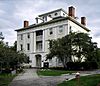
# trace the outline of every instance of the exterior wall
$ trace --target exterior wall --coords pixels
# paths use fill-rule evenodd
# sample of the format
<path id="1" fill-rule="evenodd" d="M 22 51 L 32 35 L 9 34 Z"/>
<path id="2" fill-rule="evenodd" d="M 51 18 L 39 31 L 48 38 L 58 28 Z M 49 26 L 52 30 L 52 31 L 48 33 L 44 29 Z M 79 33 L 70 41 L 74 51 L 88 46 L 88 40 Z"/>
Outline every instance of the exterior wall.
<path id="1" fill-rule="evenodd" d="M 36 62 L 36 56 L 34 55 L 40 54 L 41 56 L 41 67 L 43 67 L 43 63 L 45 58 L 45 54 L 47 53 L 31 53 L 30 56 L 30 62 L 31 60 L 30 65 L 33 67 L 37 67 Z"/>
<path id="2" fill-rule="evenodd" d="M 62 16 L 66 17 L 67 15 L 65 12 L 61 11 L 61 16 Z"/>
<path id="3" fill-rule="evenodd" d="M 44 21 L 49 21 L 50 19 L 49 18 L 53 19 L 52 18 L 62 17 L 60 16 L 66 17 L 66 13 L 64 11 L 60 10 L 58 11 L 56 11 L 52 13 L 47 14 L 46 13 L 44 17 L 44 15 L 39 18 L 44 19 Z"/>
<path id="4" fill-rule="evenodd" d="M 59 17 L 61 15 L 61 11 L 57 11 L 59 12 L 52 13 L 47 16 L 51 15 L 52 18 Z M 57 15 L 54 14 L 57 13 Z"/>
<path id="5" fill-rule="evenodd" d="M 72 32 L 82 32 L 87 33 L 87 31 L 78 25 L 69 20 L 68 19 L 68 24 L 69 30 L 71 25 L 71 28 Z"/>
<path id="6" fill-rule="evenodd" d="M 58 38 L 61 38 L 68 34 L 70 30 L 70 25 L 73 32 L 83 32 L 87 33 L 87 31 L 86 31 L 81 27 L 69 20 L 64 20 L 62 21 L 54 23 L 50 24 L 49 24 L 42 26 L 41 26 L 34 28 L 27 29 L 22 31 L 18 31 L 17 36 L 17 49 L 19 52 L 20 48 L 20 44 L 23 44 L 23 48 L 24 52 L 25 53 L 29 56 L 31 61 L 30 64 L 32 67 L 37 67 L 36 62 L 36 56 L 34 56 L 38 54 L 41 55 L 41 67 L 43 67 L 43 63 L 45 62 L 46 56 L 46 55 L 49 51 L 49 41 L 47 40 L 51 40 L 55 39 L 54 40 Z M 43 30 L 42 45 L 42 51 L 36 52 L 36 31 L 37 31 L 39 30 Z M 56 57 L 51 60 L 49 65 L 52 66 L 56 66 L 58 65 L 59 67 L 58 60 Z M 31 44 L 30 45 L 30 50 L 27 50 L 27 43 Z M 54 33 L 50 35 L 49 29 L 52 28 L 53 32 Z M 59 27 L 62 26 L 62 33 L 59 33 Z M 27 34 L 29 33 L 30 34 L 30 38 L 27 38 Z M 23 34 L 23 40 L 19 39 L 21 38 L 21 34 Z"/>

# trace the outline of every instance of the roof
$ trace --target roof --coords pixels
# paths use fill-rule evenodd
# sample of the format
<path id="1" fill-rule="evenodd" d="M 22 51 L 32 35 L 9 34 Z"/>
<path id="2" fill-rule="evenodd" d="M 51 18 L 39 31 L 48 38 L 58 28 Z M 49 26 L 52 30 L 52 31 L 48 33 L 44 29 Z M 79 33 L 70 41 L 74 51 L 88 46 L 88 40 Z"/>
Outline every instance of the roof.
<path id="1" fill-rule="evenodd" d="M 60 21 L 67 20 L 67 19 L 70 20 L 84 29 L 89 32 L 90 30 L 88 28 L 81 24 L 77 21 L 71 17 L 69 16 L 65 17 L 62 17 L 58 18 L 45 22 L 44 22 L 37 24 L 33 24 L 27 27 L 18 29 L 14 31 L 21 31 L 26 29 L 27 30 L 28 29 L 37 27 L 49 24 Z"/>
<path id="2" fill-rule="evenodd" d="M 39 16 L 39 17 L 50 14 L 58 11 L 62 11 L 67 14 L 65 10 L 61 8 L 53 11 L 52 11 L 45 13 L 44 13 L 40 15 Z"/>

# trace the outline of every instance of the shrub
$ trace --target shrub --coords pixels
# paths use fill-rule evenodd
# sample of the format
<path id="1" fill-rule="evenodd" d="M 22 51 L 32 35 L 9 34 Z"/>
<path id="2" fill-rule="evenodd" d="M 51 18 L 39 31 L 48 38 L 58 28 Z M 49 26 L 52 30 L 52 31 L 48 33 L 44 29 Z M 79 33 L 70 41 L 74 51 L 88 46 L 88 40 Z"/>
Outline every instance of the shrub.
<path id="1" fill-rule="evenodd" d="M 67 69 L 72 70 L 84 70 L 97 69 L 97 65 L 96 62 L 68 62 L 67 65 Z"/>

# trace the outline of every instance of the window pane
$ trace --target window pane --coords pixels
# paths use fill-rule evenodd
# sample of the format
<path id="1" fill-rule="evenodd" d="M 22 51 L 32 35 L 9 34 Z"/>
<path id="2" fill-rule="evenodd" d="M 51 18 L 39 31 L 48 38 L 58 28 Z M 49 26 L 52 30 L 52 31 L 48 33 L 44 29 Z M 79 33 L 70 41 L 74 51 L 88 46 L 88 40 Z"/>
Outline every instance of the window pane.
<path id="1" fill-rule="evenodd" d="M 69 30 L 70 34 L 72 31 L 72 27 L 70 25 Z"/>
<path id="2" fill-rule="evenodd" d="M 30 50 L 30 44 L 28 42 L 27 46 L 27 50 Z"/>
<path id="3" fill-rule="evenodd" d="M 43 35 L 43 30 L 38 30 L 40 31 L 36 31 L 36 36 Z"/>
<path id="4" fill-rule="evenodd" d="M 42 51 L 42 42 L 37 42 L 36 45 L 36 50 L 38 51 Z"/>
<path id="5" fill-rule="evenodd" d="M 21 52 L 23 49 L 23 45 L 21 43 L 20 48 L 21 46 Z"/>
<path id="6" fill-rule="evenodd" d="M 63 26 L 59 26 L 59 33 L 62 33 L 63 31 Z"/>
<path id="7" fill-rule="evenodd" d="M 21 34 L 21 40 L 23 40 L 23 34 Z"/>

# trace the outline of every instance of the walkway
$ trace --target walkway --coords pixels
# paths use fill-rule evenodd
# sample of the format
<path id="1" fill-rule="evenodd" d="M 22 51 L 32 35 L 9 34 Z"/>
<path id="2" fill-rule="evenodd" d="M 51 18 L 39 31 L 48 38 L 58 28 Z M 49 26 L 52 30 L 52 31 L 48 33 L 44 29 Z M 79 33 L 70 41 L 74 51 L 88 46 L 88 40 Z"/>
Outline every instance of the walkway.
<path id="1" fill-rule="evenodd" d="M 25 73 L 21 74 L 18 75 L 12 82 L 9 86 L 57 86 L 58 83 L 60 83 L 65 80 L 65 78 L 61 76 L 50 76 L 42 77 L 38 77 L 38 75 L 36 73 L 36 69 L 27 69 L 26 68 Z"/>
<path id="2" fill-rule="evenodd" d="M 38 76 L 35 69 L 25 69 L 25 73 L 22 73 L 17 76 L 13 81 L 20 80 L 33 79 L 39 78 L 38 77 Z"/>
<path id="3" fill-rule="evenodd" d="M 38 75 L 36 73 L 36 69 L 27 69 L 26 68 L 25 73 L 21 74 L 18 75 L 12 82 L 9 86 L 57 86 L 58 83 L 60 83 L 65 80 L 67 81 L 72 79 L 75 78 L 75 73 L 71 74 L 72 75 L 66 74 L 61 75 L 63 76 L 44 76 L 38 77 Z M 100 70 L 96 70 L 94 71 L 80 71 L 80 75 L 83 76 L 95 74 L 100 74 Z"/>

